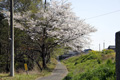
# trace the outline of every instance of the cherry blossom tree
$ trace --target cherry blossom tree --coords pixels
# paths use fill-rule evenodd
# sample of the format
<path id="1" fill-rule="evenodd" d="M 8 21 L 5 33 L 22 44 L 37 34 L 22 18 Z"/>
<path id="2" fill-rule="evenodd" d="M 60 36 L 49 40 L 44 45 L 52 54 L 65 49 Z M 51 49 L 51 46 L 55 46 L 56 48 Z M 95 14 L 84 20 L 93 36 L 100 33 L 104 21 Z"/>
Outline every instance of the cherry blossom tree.
<path id="1" fill-rule="evenodd" d="M 53 1 L 53 0 L 45 7 L 47 8 L 43 8 L 38 11 L 36 12 L 38 13 L 33 13 L 30 11 L 22 13 L 22 15 L 19 13 L 15 13 L 15 20 L 17 24 L 19 22 L 20 25 L 24 26 L 23 30 L 24 28 L 32 38 L 36 45 L 34 46 L 36 46 L 35 50 L 39 52 L 41 55 L 42 60 L 43 64 L 43 68 L 45 68 L 47 67 L 46 64 L 50 59 L 51 52 L 52 52 L 55 47 L 62 44 L 63 45 L 68 46 L 74 49 L 82 48 L 88 43 L 90 39 L 89 38 L 89 34 L 96 31 L 96 29 L 90 25 L 85 22 L 84 20 L 80 20 L 75 14 L 72 10 L 70 6 L 71 6 L 71 4 L 63 1 L 59 2 L 57 1 Z"/>

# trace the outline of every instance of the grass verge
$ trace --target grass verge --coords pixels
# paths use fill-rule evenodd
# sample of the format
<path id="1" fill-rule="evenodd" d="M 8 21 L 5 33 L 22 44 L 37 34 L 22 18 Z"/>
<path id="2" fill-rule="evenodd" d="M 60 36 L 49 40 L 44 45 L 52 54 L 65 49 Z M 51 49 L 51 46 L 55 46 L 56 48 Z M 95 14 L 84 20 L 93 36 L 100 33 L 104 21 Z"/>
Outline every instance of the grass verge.
<path id="1" fill-rule="evenodd" d="M 58 62 L 54 59 L 51 59 L 51 63 L 47 64 L 48 68 L 48 69 L 43 70 L 42 72 L 35 71 L 31 71 L 27 72 L 30 74 L 26 74 L 25 72 L 21 73 L 15 73 L 15 76 L 14 77 L 10 77 L 9 74 L 10 73 L 0 73 L 0 80 L 35 80 L 36 78 L 50 75 L 51 73 L 54 69 L 57 63 Z"/>
<path id="2" fill-rule="evenodd" d="M 69 72 L 67 76 L 63 79 L 66 80 L 116 80 L 115 67 L 115 52 L 111 50 L 104 50 L 100 52 L 96 51 L 92 51 L 88 54 L 78 56 L 72 57 L 66 60 L 61 61 L 66 65 Z"/>

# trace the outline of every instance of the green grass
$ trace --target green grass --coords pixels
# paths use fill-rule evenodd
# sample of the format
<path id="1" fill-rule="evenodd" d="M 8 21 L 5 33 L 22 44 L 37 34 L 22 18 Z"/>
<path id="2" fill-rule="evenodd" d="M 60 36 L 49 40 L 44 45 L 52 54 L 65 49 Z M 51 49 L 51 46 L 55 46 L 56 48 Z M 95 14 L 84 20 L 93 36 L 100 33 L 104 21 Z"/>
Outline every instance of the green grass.
<path id="1" fill-rule="evenodd" d="M 37 71 L 31 71 L 27 72 L 29 73 L 28 76 L 25 72 L 19 73 L 15 73 L 15 76 L 14 77 L 10 77 L 9 74 L 10 73 L 0 73 L 0 80 L 34 80 L 38 78 L 39 77 L 47 76 L 51 74 L 52 70 L 55 68 L 57 61 L 55 59 L 51 59 L 51 63 L 46 65 L 48 66 L 48 69 L 43 70 L 42 72 L 37 72 L 39 71 L 35 72 Z"/>
<path id="2" fill-rule="evenodd" d="M 111 50 L 104 50 L 101 52 L 95 51 L 91 51 L 89 54 L 77 56 L 76 58 L 76 56 L 68 59 L 62 62 L 67 66 L 69 73 L 64 79 L 65 80 L 115 80 L 116 75 L 115 74 L 115 52 Z"/>

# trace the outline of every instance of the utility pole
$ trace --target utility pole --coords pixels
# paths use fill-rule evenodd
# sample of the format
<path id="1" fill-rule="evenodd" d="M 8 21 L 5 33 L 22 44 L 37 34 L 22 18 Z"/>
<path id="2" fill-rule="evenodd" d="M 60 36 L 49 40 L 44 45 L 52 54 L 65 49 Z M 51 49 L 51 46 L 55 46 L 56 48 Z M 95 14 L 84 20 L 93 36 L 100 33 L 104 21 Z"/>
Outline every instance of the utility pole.
<path id="1" fill-rule="evenodd" d="M 105 42 L 103 42 L 103 49 L 105 49 Z"/>
<path id="2" fill-rule="evenodd" d="M 12 0 L 10 0 L 10 31 L 11 35 L 10 33 L 11 37 L 10 35 L 11 41 L 11 61 L 10 72 L 10 76 L 12 76 L 13 78 L 14 74 L 14 21 L 13 17 L 14 9 L 13 10 L 14 1 Z"/>
<path id="3" fill-rule="evenodd" d="M 99 45 L 99 52 L 100 50 L 100 43 Z"/>

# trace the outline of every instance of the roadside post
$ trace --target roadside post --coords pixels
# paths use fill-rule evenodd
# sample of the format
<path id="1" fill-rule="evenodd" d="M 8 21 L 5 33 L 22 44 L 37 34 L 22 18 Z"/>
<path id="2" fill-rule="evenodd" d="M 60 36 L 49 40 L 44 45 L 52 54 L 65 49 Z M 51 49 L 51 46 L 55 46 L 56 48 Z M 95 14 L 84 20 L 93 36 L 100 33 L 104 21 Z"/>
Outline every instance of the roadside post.
<path id="1" fill-rule="evenodd" d="M 28 70 L 27 63 L 24 64 L 24 65 L 27 76 L 28 74 Z"/>

